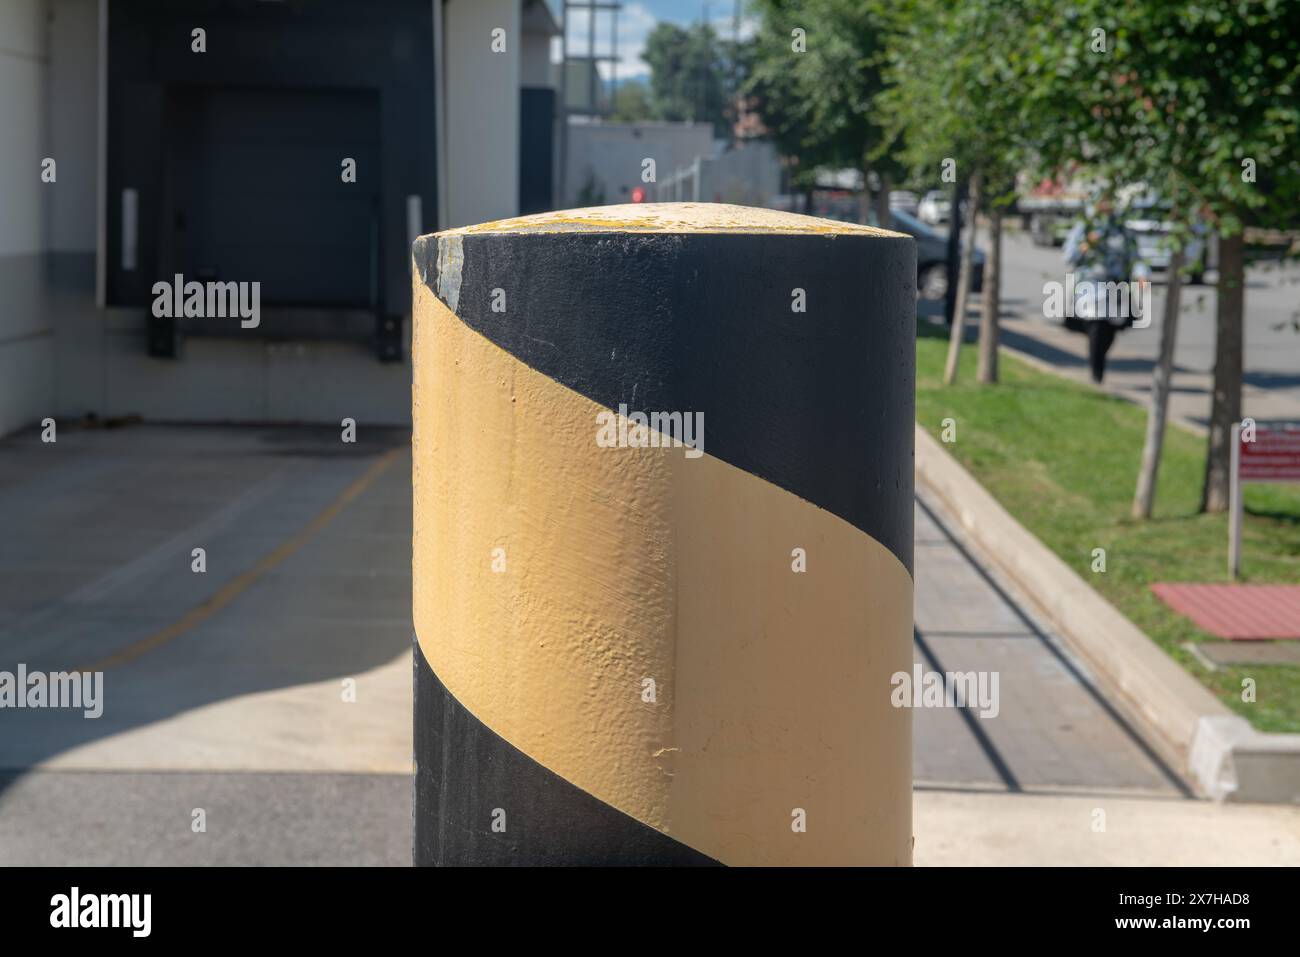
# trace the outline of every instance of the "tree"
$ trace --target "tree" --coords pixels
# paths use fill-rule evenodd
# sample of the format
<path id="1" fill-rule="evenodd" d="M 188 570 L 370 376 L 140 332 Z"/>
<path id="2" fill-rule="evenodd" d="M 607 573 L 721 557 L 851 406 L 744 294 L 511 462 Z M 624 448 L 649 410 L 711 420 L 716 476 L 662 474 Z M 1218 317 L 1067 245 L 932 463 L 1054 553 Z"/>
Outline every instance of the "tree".
<path id="1" fill-rule="evenodd" d="M 749 110 L 761 116 L 763 129 L 787 164 L 793 187 L 812 191 L 817 167 L 825 158 L 807 122 L 806 103 L 792 74 L 780 67 L 784 60 L 785 45 L 777 31 L 763 28 L 741 50 L 745 79 L 739 91 Z"/>
<path id="2" fill-rule="evenodd" d="M 1300 214 L 1300 10 L 1292 1 L 1268 0 L 1250 4 L 1221 0 L 1185 9 L 1179 22 L 1184 31 L 1182 65 L 1187 66 L 1187 92 L 1203 104 L 1198 138 L 1203 149 L 1195 173 L 1220 235 L 1214 385 L 1201 507 L 1205 511 L 1223 511 L 1228 507 L 1232 425 L 1240 420 L 1243 373 L 1245 288 L 1244 226 L 1250 223 L 1290 228 Z"/>
<path id="3" fill-rule="evenodd" d="M 630 123 L 645 122 L 656 118 L 652 106 L 649 88 L 644 82 L 629 81 L 620 84 L 615 90 L 612 97 L 610 119 L 615 122 Z"/>
<path id="4" fill-rule="evenodd" d="M 894 151 L 919 177 L 933 180 L 942 169 L 958 169 L 971 178 L 966 218 L 970 227 L 963 248 L 944 382 L 955 382 L 964 329 L 965 305 L 973 269 L 975 223 L 982 204 L 988 207 L 990 227 L 990 250 L 984 276 L 977 377 L 983 383 L 997 382 L 1002 216 L 1013 195 L 1014 176 L 1039 125 L 1023 105 L 1024 87 L 1033 77 L 1027 65 L 1030 53 L 1021 41 L 1023 21 L 1030 3 L 1007 0 L 970 0 L 957 6 L 942 0 L 903 0 L 888 6 L 888 51 L 885 75 L 886 88 L 880 98 L 888 134 L 880 148 Z M 954 224 L 961 212 L 954 207 Z"/>
<path id="5" fill-rule="evenodd" d="M 763 19 L 753 57 L 753 71 L 747 89 L 756 93 L 772 113 L 763 112 L 765 125 L 773 130 L 782 152 L 799 157 L 803 167 L 828 166 L 860 168 L 864 182 L 861 221 L 868 221 L 871 179 L 879 177 L 877 216 L 882 225 L 889 224 L 888 201 L 889 184 L 897 169 L 888 156 L 878 155 L 884 136 L 875 102 L 884 87 L 882 61 L 887 19 L 880 4 L 859 0 L 758 0 L 753 7 Z"/>
<path id="6" fill-rule="evenodd" d="M 1060 135 L 1042 146 L 1059 160 L 1071 152 L 1119 183 L 1145 180 L 1174 202 L 1181 225 L 1180 246 L 1192 219 L 1202 218 L 1220 238 L 1220 258 L 1215 370 L 1202 508 L 1211 512 L 1226 509 L 1231 426 L 1241 415 L 1244 290 L 1243 228 L 1248 222 L 1286 227 L 1300 214 L 1300 7 L 1286 0 L 1083 0 L 1033 23 L 1027 38 L 1039 52 L 1042 82 L 1033 85 L 1034 106 L 1052 115 Z M 1150 515 L 1171 370 L 1157 364 L 1148 439 L 1134 507 L 1135 515 Z M 1161 355 L 1172 354 L 1177 322 L 1162 332 Z M 1171 283 L 1165 315 L 1176 315 L 1178 282 Z"/>
<path id="7" fill-rule="evenodd" d="M 726 88 L 736 54 L 731 43 L 719 39 L 710 25 L 697 23 L 685 28 L 669 22 L 659 22 L 648 36 L 642 57 L 651 67 L 650 104 L 655 118 L 670 121 L 706 122 L 712 124 L 716 135 L 726 137 L 729 131 Z"/>
<path id="8" fill-rule="evenodd" d="M 956 383 L 959 366 L 960 352 L 964 337 L 967 302 L 972 283 L 976 234 L 975 216 L 979 208 L 981 193 L 981 178 L 978 172 L 970 177 L 967 188 L 969 220 L 964 237 L 958 273 L 958 281 L 952 323 L 949 332 L 949 347 L 947 353 L 943 381 L 947 386 Z M 956 223 L 961 214 L 960 208 L 954 208 L 951 215 L 952 223 Z"/>
<path id="9" fill-rule="evenodd" d="M 1134 518 L 1149 519 L 1153 512 L 1160 460 L 1162 455 L 1169 396 L 1172 389 L 1173 361 L 1180 308 L 1181 274 L 1183 266 L 1183 250 L 1181 245 L 1171 253 L 1164 312 L 1162 320 L 1158 356 L 1153 372 L 1152 392 L 1141 462 L 1131 512 Z"/>
<path id="10" fill-rule="evenodd" d="M 1035 88 L 1031 108 L 1046 115 L 1059 134 L 1036 145 L 1045 169 L 1058 169 L 1082 160 L 1107 188 L 1142 182 L 1173 204 L 1166 218 L 1173 223 L 1171 258 L 1143 450 L 1131 511 L 1135 518 L 1149 518 L 1153 510 L 1166 424 L 1181 303 L 1182 253 L 1190 234 L 1195 210 L 1184 177 L 1189 149 L 1194 150 L 1178 110 L 1177 70 L 1157 52 L 1134 47 L 1158 37 L 1159 29 L 1145 18 L 1139 4 L 1118 5 L 1085 0 L 1085 4 L 1039 22 L 1031 39 L 1039 51 L 1038 74 L 1044 78 Z M 1134 71 L 1139 64 L 1146 76 Z"/>

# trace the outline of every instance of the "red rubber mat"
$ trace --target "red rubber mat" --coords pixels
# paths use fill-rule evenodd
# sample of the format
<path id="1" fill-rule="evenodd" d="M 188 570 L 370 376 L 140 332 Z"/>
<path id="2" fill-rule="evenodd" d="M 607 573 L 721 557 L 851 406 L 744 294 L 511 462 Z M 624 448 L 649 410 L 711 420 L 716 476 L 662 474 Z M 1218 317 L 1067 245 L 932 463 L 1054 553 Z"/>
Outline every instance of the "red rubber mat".
<path id="1" fill-rule="evenodd" d="M 1175 611 L 1189 617 L 1201 628 L 1219 637 L 1232 640 L 1300 639 L 1300 585 L 1246 585 L 1224 584 L 1157 583 L 1151 586 L 1153 592 Z"/>

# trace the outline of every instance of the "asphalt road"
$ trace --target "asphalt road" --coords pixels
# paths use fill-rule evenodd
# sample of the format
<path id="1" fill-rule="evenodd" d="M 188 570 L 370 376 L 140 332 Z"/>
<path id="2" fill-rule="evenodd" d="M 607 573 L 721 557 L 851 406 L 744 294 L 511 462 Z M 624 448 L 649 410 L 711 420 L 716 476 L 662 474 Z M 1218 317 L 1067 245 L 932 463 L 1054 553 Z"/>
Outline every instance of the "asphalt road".
<path id="1" fill-rule="evenodd" d="M 1248 268 L 1245 302 L 1244 413 L 1261 421 L 1300 420 L 1300 331 L 1291 325 L 1300 311 L 1300 264 L 1257 263 Z M 1079 381 L 1088 381 L 1085 338 L 1045 319 L 1045 283 L 1064 283 L 1067 270 L 1059 248 L 1035 247 L 1025 235 L 1012 231 L 1005 237 L 1002 314 L 1002 343 L 1045 361 Z M 1205 286 L 1183 286 L 1175 359 L 1174 392 L 1171 401 L 1173 415 L 1202 426 L 1208 421 L 1213 371 L 1217 272 L 1210 271 Z M 1140 402 L 1149 396 L 1151 371 L 1158 352 L 1164 305 L 1164 276 L 1157 275 L 1150 327 L 1121 332 L 1111 350 L 1105 386 Z M 967 323 L 976 323 L 976 308 L 971 309 Z"/>

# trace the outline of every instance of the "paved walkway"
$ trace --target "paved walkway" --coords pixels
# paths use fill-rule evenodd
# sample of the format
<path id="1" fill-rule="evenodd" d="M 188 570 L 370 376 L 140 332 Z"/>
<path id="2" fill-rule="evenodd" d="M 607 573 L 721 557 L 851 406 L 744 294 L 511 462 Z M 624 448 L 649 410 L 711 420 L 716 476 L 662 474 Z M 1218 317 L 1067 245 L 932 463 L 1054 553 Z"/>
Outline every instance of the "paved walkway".
<path id="1" fill-rule="evenodd" d="M 917 790 L 914 801 L 916 840 L 913 862 L 918 866 L 1016 866 L 1109 867 L 1258 866 L 1289 867 L 1300 865 L 1300 807 L 1264 805 L 1221 805 L 1203 801 L 1105 794 L 1059 795 Z"/>
<path id="2" fill-rule="evenodd" d="M 1091 792 L 1141 794 L 1174 797 L 1190 793 L 1107 702 L 1084 667 L 1071 656 L 1054 633 L 1035 620 L 1017 594 L 986 571 L 987 565 L 960 543 L 951 530 L 956 527 L 939 505 L 923 496 L 918 499 L 916 522 L 916 634 L 914 658 L 929 672 L 996 671 L 999 675 L 1000 705 L 996 717 L 980 718 L 973 709 L 917 709 L 914 718 L 914 775 L 917 788 L 948 788 L 1041 793 Z"/>
<path id="3" fill-rule="evenodd" d="M 1111 708 L 1086 669 L 1027 608 L 1024 596 L 987 573 L 988 563 L 955 535 L 956 523 L 920 489 L 918 497 L 916 543 L 916 659 L 929 671 L 1000 671 L 999 715 L 986 719 L 969 710 L 921 709 L 914 714 L 914 861 L 919 866 L 1018 865 L 1164 866 L 1300 865 L 1300 808 L 1252 805 L 1222 805 L 1190 797 L 1185 785 L 1142 741 L 1139 735 Z"/>
<path id="4" fill-rule="evenodd" d="M 95 721 L 55 710 L 5 712 L 0 750 L 0 864 L 407 864 L 410 859 L 410 498 L 406 434 L 362 432 L 359 445 L 344 447 L 334 430 L 137 427 L 108 431 L 61 430 L 56 447 L 44 446 L 30 433 L 0 442 L 0 511 L 7 519 L 0 552 L 0 668 L 56 669 L 106 662 L 104 715 Z M 917 861 L 992 862 L 1027 854 L 1046 828 L 1053 862 L 1083 863 L 1102 844 L 1065 841 L 1081 821 L 1069 801 L 1090 809 L 1156 808 L 1151 834 L 1194 806 L 1201 831 L 1219 841 L 1196 863 L 1216 863 L 1215 848 L 1229 841 L 1214 823 L 1258 819 L 1183 798 L 1180 786 L 1106 704 L 1077 662 L 948 534 L 945 516 L 922 503 L 917 512 L 916 659 L 927 671 L 998 671 L 998 715 L 987 719 L 957 709 L 919 709 L 915 715 Z M 1262 863 L 1272 852 L 1253 843 L 1251 824 L 1237 857 Z M 207 548 L 207 573 L 190 572 L 193 547 Z M 1286 850 L 1286 818 L 1274 817 L 1276 836 Z M 193 829 L 198 809 L 207 829 Z"/>

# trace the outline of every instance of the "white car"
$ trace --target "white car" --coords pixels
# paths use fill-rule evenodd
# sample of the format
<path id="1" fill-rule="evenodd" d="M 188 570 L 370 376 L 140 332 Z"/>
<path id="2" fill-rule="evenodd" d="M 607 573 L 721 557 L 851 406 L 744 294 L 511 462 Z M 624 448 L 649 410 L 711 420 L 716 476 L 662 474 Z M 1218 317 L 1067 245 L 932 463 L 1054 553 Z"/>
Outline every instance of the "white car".
<path id="1" fill-rule="evenodd" d="M 1140 182 L 1120 191 L 1125 227 L 1135 236 L 1139 257 L 1149 269 L 1160 272 L 1167 272 L 1172 252 L 1169 235 L 1173 227 L 1166 219 L 1172 205 Z M 1203 283 L 1205 270 L 1218 268 L 1218 249 L 1217 238 L 1204 222 L 1198 222 L 1184 251 L 1189 281 L 1193 286 Z"/>
<path id="2" fill-rule="evenodd" d="M 891 210 L 901 210 L 909 215 L 916 216 L 918 208 L 918 203 L 916 195 L 909 191 L 890 191 L 889 206 Z"/>
<path id="3" fill-rule="evenodd" d="M 1135 215 L 1125 220 L 1125 225 L 1134 235 L 1138 248 L 1139 258 L 1152 270 L 1162 272 L 1168 271 L 1172 251 L 1168 238 L 1172 226 L 1163 220 L 1162 214 L 1165 210 L 1148 208 L 1134 211 Z M 1195 235 L 1188 243 L 1184 252 L 1185 261 L 1188 265 L 1188 281 L 1193 285 L 1203 284 L 1205 269 L 1217 266 L 1217 258 L 1200 235 Z"/>
<path id="4" fill-rule="evenodd" d="M 930 225 L 938 225 L 948 223 L 951 217 L 951 201 L 948 195 L 938 190 L 933 190 L 928 192 L 919 204 L 916 215 L 918 219 Z"/>

